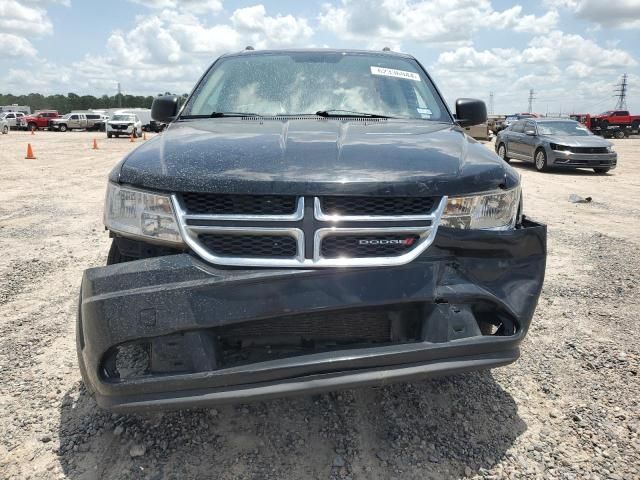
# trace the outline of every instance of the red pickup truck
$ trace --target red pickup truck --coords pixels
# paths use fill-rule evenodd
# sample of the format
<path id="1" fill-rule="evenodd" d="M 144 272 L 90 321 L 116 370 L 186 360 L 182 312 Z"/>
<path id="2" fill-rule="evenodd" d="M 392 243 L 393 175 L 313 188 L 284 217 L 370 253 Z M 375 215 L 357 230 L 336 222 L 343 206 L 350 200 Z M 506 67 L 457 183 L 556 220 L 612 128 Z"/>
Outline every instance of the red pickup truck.
<path id="1" fill-rule="evenodd" d="M 591 117 L 591 127 L 598 127 L 602 129 L 606 129 L 610 126 L 630 126 L 634 130 L 640 129 L 640 115 L 630 115 L 629 111 L 616 110 L 618 111 L 609 111 Z"/>
<path id="2" fill-rule="evenodd" d="M 31 115 L 25 116 L 22 120 L 21 126 L 29 130 L 35 130 L 49 127 L 49 121 L 54 118 L 58 118 L 59 116 L 58 111 L 54 110 L 44 110 L 42 111 L 38 111 Z"/>

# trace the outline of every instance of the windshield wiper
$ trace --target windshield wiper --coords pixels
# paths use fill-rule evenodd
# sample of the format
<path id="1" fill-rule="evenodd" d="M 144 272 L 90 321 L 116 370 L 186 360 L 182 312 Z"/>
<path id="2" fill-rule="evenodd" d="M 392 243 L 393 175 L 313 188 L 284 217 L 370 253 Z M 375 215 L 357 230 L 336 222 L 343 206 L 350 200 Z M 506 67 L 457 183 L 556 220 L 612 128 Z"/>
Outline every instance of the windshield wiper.
<path id="1" fill-rule="evenodd" d="M 211 114 L 203 115 L 181 115 L 179 119 L 197 119 L 210 118 L 233 117 L 258 117 L 262 118 L 263 116 L 259 114 L 250 112 L 212 112 Z"/>
<path id="2" fill-rule="evenodd" d="M 315 114 L 322 117 L 352 117 L 375 118 L 395 118 L 395 117 L 377 114 L 371 113 L 352 111 L 348 110 L 334 109 L 330 109 L 326 110 L 321 110 L 316 112 Z"/>

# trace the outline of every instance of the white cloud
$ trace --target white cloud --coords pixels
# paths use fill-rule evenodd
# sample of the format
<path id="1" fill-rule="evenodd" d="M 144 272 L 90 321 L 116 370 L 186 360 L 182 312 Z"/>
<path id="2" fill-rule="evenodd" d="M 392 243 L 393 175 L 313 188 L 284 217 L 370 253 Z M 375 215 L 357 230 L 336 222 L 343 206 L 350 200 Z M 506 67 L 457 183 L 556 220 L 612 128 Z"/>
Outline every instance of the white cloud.
<path id="1" fill-rule="evenodd" d="M 576 34 L 569 34 L 558 31 L 552 32 L 532 38 L 522 50 L 511 48 L 497 48 L 482 50 L 467 46 L 441 53 L 430 70 L 449 99 L 455 96 L 476 96 L 487 97 L 489 91 L 495 92 L 496 111 L 504 112 L 524 110 L 529 89 L 535 89 L 539 100 L 537 106 L 546 108 L 546 103 L 572 105 L 581 105 L 596 99 L 611 98 L 614 84 L 621 72 L 638 67 L 638 60 L 627 52 L 617 48 L 603 48 L 593 41 Z"/>
<path id="2" fill-rule="evenodd" d="M 640 29 L 640 1 L 636 0 L 615 0 L 611 1 L 593 0 L 545 0 L 545 3 L 553 7 L 560 8 L 566 8 L 573 12 L 577 17 L 594 23 L 601 27 L 629 29 Z"/>
<path id="3" fill-rule="evenodd" d="M 231 22 L 238 32 L 247 35 L 253 45 L 258 48 L 264 48 L 268 46 L 287 46 L 305 44 L 314 33 L 305 18 L 297 18 L 291 15 L 278 15 L 274 17 L 267 16 L 264 5 L 256 5 L 250 7 L 242 8 L 235 11 L 231 17 Z"/>
<path id="4" fill-rule="evenodd" d="M 35 57 L 36 53 L 36 50 L 30 42 L 23 37 L 8 33 L 0 35 L 1 36 L 4 47 L 0 49 L 0 59 L 27 57 Z"/>
<path id="5" fill-rule="evenodd" d="M 216 13 L 222 10 L 223 6 L 221 0 L 129 0 L 135 3 L 151 8 L 160 9 L 169 9 L 197 14 Z"/>
<path id="6" fill-rule="evenodd" d="M 52 33 L 53 29 L 50 21 L 47 16 L 46 11 L 38 6 L 32 6 L 27 2 L 19 2 L 16 0 L 2 0 L 0 3 L 0 33 L 9 33 L 38 36 Z"/>
<path id="7" fill-rule="evenodd" d="M 510 29 L 519 32 L 530 32 L 539 33 L 554 28 L 559 17 L 555 11 L 550 11 L 540 17 L 533 15 L 522 15 L 522 6 L 516 6 L 504 11 L 494 10 L 490 0 L 439 0 L 421 1 L 399 0 L 342 0 L 341 5 L 324 4 L 318 19 L 321 26 L 341 39 L 364 42 L 374 49 L 392 43 L 398 44 L 406 40 L 453 46 L 469 45 L 475 33 L 483 28 Z"/>

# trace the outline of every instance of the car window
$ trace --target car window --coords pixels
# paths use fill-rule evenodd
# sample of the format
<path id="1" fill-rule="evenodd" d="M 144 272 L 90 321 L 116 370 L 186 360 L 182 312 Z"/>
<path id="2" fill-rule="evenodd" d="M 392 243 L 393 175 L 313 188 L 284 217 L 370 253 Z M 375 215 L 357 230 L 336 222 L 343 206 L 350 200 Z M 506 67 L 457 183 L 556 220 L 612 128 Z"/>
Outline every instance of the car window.
<path id="1" fill-rule="evenodd" d="M 227 57 L 217 61 L 197 87 L 184 110 L 184 115 L 209 115 L 213 112 L 242 112 L 269 115 L 285 115 L 312 114 L 320 110 L 340 110 L 362 112 L 395 117 L 402 117 L 451 122 L 451 118 L 433 84 L 413 59 L 383 55 L 351 53 L 318 53 L 292 52 L 286 53 Z"/>
<path id="2" fill-rule="evenodd" d="M 566 120 L 568 121 L 560 121 L 538 122 L 538 131 L 539 135 L 550 135 L 573 136 L 587 136 L 592 135 L 584 125 L 574 121 Z"/>
<path id="3" fill-rule="evenodd" d="M 520 121 L 513 123 L 511 130 L 512 129 L 513 132 L 518 133 L 523 133 L 524 131 L 524 122 Z"/>
<path id="4" fill-rule="evenodd" d="M 78 119 L 78 115 L 72 115 L 71 114 L 70 119 L 75 120 L 76 120 Z"/>
<path id="5" fill-rule="evenodd" d="M 9 114 L 5 117 L 8 118 L 15 118 L 15 115 L 13 114 Z"/>
<path id="6" fill-rule="evenodd" d="M 529 130 L 533 130 L 536 131 L 536 127 L 533 121 L 527 121 L 524 128 L 525 131 Z"/>

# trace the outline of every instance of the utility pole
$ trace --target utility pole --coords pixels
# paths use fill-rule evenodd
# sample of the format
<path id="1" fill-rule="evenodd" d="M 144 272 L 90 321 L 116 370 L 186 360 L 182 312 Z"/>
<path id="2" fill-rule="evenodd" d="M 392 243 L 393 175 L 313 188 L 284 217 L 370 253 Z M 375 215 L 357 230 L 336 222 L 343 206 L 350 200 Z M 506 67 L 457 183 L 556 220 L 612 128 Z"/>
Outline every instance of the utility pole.
<path id="1" fill-rule="evenodd" d="M 489 114 L 494 114 L 494 93 L 492 92 L 490 92 L 489 101 Z"/>
<path id="2" fill-rule="evenodd" d="M 528 113 L 532 113 L 533 107 L 533 101 L 535 98 L 533 89 L 530 89 L 529 91 L 528 104 Z"/>
<path id="3" fill-rule="evenodd" d="M 627 83 L 627 74 L 625 73 L 622 77 L 621 82 L 615 87 L 617 87 L 615 91 L 617 93 L 614 96 L 618 98 L 617 103 L 615 109 L 618 110 L 627 110 L 627 104 L 626 100 L 628 84 Z"/>
<path id="4" fill-rule="evenodd" d="M 121 107 L 122 105 L 122 101 L 121 86 L 120 82 L 117 83 L 118 95 L 118 107 Z"/>

